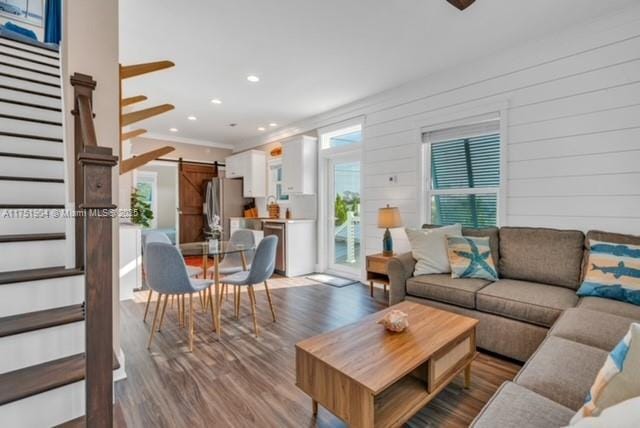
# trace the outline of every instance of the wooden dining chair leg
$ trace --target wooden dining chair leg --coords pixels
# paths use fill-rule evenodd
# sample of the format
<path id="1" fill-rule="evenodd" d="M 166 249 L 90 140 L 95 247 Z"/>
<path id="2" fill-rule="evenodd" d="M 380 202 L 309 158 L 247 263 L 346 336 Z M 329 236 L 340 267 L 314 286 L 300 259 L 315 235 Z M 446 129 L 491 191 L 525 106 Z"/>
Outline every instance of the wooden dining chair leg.
<path id="1" fill-rule="evenodd" d="M 180 299 L 180 295 L 178 295 L 177 298 L 177 315 L 179 326 L 180 328 L 181 326 L 181 310 Z M 173 307 L 173 303 L 172 301 L 172 305 Z"/>
<path id="2" fill-rule="evenodd" d="M 224 284 L 225 297 L 225 301 L 228 301 L 229 293 L 229 289 L 228 291 L 229 286 L 228 284 Z"/>
<path id="3" fill-rule="evenodd" d="M 224 295 L 224 289 L 225 285 L 223 284 L 219 287 L 221 287 L 221 290 L 218 301 L 219 308 L 221 308 L 223 303 Z"/>
<path id="4" fill-rule="evenodd" d="M 205 299 L 203 296 L 203 291 L 200 291 L 198 292 L 200 301 L 201 308 L 203 312 L 206 312 L 206 308 Z"/>
<path id="5" fill-rule="evenodd" d="M 258 328 L 256 312 L 256 302 L 255 293 L 252 285 L 248 286 L 248 292 L 251 306 L 254 329 L 256 337 L 258 337 L 259 333 L 258 332 Z"/>
<path id="6" fill-rule="evenodd" d="M 192 353 L 193 351 L 194 327 L 194 308 L 192 294 L 189 294 L 189 349 Z"/>
<path id="7" fill-rule="evenodd" d="M 212 331 L 216 330 L 217 325 L 214 306 L 213 301 L 213 294 L 209 287 L 207 303 L 210 309 L 210 311 L 212 319 Z"/>
<path id="8" fill-rule="evenodd" d="M 146 322 L 146 320 L 148 313 L 152 296 L 153 291 L 150 288 L 145 308 L 145 310 L 143 318 L 143 322 Z"/>
<path id="9" fill-rule="evenodd" d="M 239 320 L 240 316 L 241 304 L 241 288 L 238 286 L 234 288 L 238 289 L 237 290 L 237 294 L 236 313 L 236 320 Z"/>
<path id="10" fill-rule="evenodd" d="M 186 310 L 185 295 L 182 295 L 182 309 L 181 313 L 182 317 L 181 322 L 182 327 L 185 327 L 186 325 Z"/>
<path id="11" fill-rule="evenodd" d="M 164 300 L 162 306 L 161 315 L 160 313 L 160 318 L 157 331 L 159 331 L 161 330 L 165 314 L 166 309 L 168 302 L 169 295 L 165 294 L 164 296 Z"/>
<path id="12" fill-rule="evenodd" d="M 268 286 L 267 281 L 264 281 L 264 284 L 267 297 L 271 312 L 272 316 L 273 322 L 276 322 L 276 316 L 272 301 L 271 295 Z"/>
<path id="13" fill-rule="evenodd" d="M 160 294 L 159 293 L 158 298 L 156 305 L 155 312 L 149 339 L 147 347 L 147 349 L 150 349 L 157 324 L 160 311 L 160 303 L 162 299 L 162 295 Z"/>

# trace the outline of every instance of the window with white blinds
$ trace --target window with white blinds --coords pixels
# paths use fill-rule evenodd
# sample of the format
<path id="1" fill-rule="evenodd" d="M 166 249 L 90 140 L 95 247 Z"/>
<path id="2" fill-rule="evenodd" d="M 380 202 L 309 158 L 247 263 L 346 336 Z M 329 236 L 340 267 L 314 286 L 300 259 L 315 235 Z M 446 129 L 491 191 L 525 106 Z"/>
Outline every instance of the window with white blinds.
<path id="1" fill-rule="evenodd" d="M 458 223 L 468 227 L 487 227 L 497 225 L 498 215 L 499 192 L 501 181 L 501 145 L 499 127 L 499 120 L 495 119 L 477 124 L 469 125 L 429 132 L 423 135 L 423 140 L 428 146 L 429 167 L 430 172 L 427 203 L 431 223 L 444 225 Z"/>

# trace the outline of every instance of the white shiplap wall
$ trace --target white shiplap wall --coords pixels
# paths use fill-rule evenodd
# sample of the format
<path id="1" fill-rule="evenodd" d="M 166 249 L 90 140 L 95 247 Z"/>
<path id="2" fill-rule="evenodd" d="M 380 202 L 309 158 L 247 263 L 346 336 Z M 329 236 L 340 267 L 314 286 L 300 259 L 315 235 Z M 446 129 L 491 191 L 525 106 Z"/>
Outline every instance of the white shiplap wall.
<path id="1" fill-rule="evenodd" d="M 500 53 L 473 64 L 467 64 L 298 123 L 293 128 L 298 132 L 359 115 L 365 115 L 363 166 L 363 200 L 365 247 L 367 253 L 378 252 L 381 246 L 382 232 L 376 228 L 376 209 L 387 203 L 399 206 L 407 226 L 418 226 L 421 222 L 419 135 L 422 127 L 439 123 L 464 109 L 478 110 L 504 102 L 508 103 L 507 217 L 502 224 L 587 229 L 595 228 L 640 234 L 640 5 L 520 48 Z M 394 231 L 396 248 L 399 252 L 409 248 L 403 230 Z M 397 182 L 390 185 L 387 178 L 392 175 L 397 176 Z"/>

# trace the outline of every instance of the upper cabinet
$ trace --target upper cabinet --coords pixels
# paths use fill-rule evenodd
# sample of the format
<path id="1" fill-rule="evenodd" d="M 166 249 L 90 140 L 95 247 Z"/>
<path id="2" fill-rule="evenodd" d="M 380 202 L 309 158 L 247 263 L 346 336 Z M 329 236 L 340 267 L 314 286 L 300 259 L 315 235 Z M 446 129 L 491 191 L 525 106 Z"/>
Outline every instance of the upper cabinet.
<path id="1" fill-rule="evenodd" d="M 225 159 L 225 176 L 228 178 L 243 178 L 243 196 L 247 198 L 266 197 L 266 153 L 258 150 L 250 150 L 229 157 Z"/>
<path id="2" fill-rule="evenodd" d="M 316 191 L 317 151 L 317 138 L 306 136 L 300 136 L 286 141 L 282 143 L 283 154 L 282 155 L 282 180 L 285 193 L 289 194 L 308 195 L 314 195 Z"/>

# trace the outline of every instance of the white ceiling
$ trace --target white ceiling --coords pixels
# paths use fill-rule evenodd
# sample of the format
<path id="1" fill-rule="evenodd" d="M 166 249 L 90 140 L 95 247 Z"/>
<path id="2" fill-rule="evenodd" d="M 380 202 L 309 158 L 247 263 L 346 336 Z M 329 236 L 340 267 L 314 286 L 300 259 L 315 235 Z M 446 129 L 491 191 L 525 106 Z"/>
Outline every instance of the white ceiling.
<path id="1" fill-rule="evenodd" d="M 281 126 L 340 106 L 442 69 L 465 63 L 477 58 L 560 30 L 630 4 L 636 0 L 479 0 L 463 13 L 441 0 L 120 0 L 120 57 L 123 65 L 167 59 L 176 62 L 176 68 L 125 81 L 124 96 L 144 94 L 150 99 L 139 107 L 169 102 L 176 106 L 175 110 L 140 124 L 154 133 L 210 142 L 233 144 L 259 135 L 257 128 L 275 122 Z M 248 74 L 258 75 L 262 81 L 253 84 L 245 80 Z M 222 105 L 212 105 L 211 98 L 222 99 Z M 188 115 L 197 115 L 198 121 L 187 121 Z M 172 126 L 180 130 L 174 135 L 168 131 Z"/>

